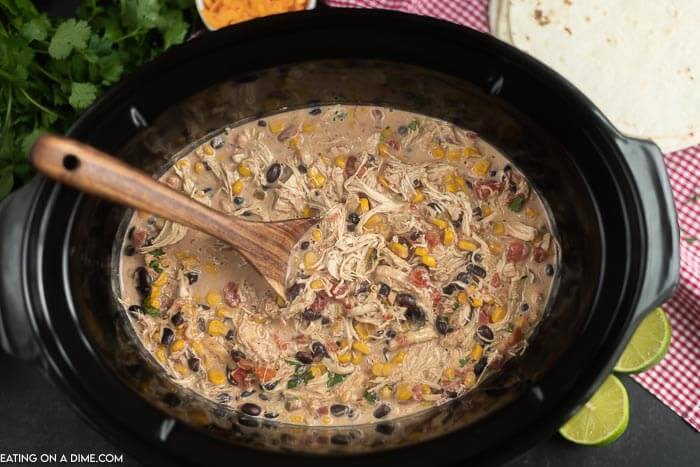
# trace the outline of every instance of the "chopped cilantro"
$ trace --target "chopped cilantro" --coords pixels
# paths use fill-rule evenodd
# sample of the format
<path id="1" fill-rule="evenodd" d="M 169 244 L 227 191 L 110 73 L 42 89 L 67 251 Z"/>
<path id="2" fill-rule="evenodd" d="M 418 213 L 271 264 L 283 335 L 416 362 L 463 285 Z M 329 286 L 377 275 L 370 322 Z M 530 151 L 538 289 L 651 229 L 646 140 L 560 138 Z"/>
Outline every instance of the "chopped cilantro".
<path id="1" fill-rule="evenodd" d="M 290 389 L 296 388 L 298 386 L 307 384 L 310 380 L 314 378 L 310 371 L 305 371 L 304 373 L 300 372 L 291 378 L 290 379 L 287 384 L 287 388 Z"/>
<path id="2" fill-rule="evenodd" d="M 154 256 L 157 257 L 163 256 L 165 254 L 162 248 L 159 248 L 154 250 L 150 253 Z"/>
<path id="3" fill-rule="evenodd" d="M 379 398 L 375 392 L 373 391 L 366 390 L 364 393 L 363 397 L 371 404 L 372 404 L 376 403 L 379 399 Z"/>
<path id="4" fill-rule="evenodd" d="M 329 371 L 328 376 L 327 387 L 331 387 L 342 382 L 346 377 L 346 375 L 342 375 L 330 372 Z"/>
<path id="5" fill-rule="evenodd" d="M 522 196 L 518 196 L 512 200 L 509 204 L 508 206 L 511 211 L 515 212 L 519 212 L 522 208 L 524 202 L 524 198 Z"/>
<path id="6" fill-rule="evenodd" d="M 463 367 L 469 362 L 469 359 L 466 357 L 464 357 L 459 359 L 460 366 Z"/>
<path id="7" fill-rule="evenodd" d="M 452 306 L 452 309 L 456 311 L 458 308 L 459 310 L 460 304 L 456 301 L 455 301 Z"/>
<path id="8" fill-rule="evenodd" d="M 289 364 L 294 366 L 298 366 L 302 365 L 302 363 L 298 361 L 294 360 L 291 360 L 285 359 L 285 362 Z"/>
<path id="9" fill-rule="evenodd" d="M 157 260 L 153 260 L 149 262 L 148 266 L 158 273 L 164 272 L 158 261 Z"/>
<path id="10" fill-rule="evenodd" d="M 412 130 L 416 130 L 418 125 L 418 123 L 416 120 L 412 120 L 407 126 L 408 128 Z"/>
<path id="11" fill-rule="evenodd" d="M 145 314 L 152 316 L 160 317 L 160 310 L 157 308 L 153 307 L 149 304 L 148 303 L 145 299 L 142 305 L 142 308 Z"/>

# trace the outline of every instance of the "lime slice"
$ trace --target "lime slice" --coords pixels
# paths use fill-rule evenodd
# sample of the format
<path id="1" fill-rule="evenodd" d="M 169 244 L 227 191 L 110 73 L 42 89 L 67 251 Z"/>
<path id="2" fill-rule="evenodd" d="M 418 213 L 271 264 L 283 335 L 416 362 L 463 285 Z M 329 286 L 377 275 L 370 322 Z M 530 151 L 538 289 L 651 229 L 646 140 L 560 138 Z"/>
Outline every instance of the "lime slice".
<path id="1" fill-rule="evenodd" d="M 671 337 L 671 329 L 667 316 L 661 308 L 657 308 L 645 318 L 634 333 L 622 355 L 614 368 L 614 371 L 625 373 L 637 373 L 645 371 L 657 364 L 662 360 L 667 351 Z"/>
<path id="2" fill-rule="evenodd" d="M 629 401 L 625 387 L 614 375 L 610 375 L 594 395 L 559 431 L 562 436 L 568 440 L 578 444 L 596 446 L 608 444 L 616 440 L 626 430 L 629 420 Z"/>

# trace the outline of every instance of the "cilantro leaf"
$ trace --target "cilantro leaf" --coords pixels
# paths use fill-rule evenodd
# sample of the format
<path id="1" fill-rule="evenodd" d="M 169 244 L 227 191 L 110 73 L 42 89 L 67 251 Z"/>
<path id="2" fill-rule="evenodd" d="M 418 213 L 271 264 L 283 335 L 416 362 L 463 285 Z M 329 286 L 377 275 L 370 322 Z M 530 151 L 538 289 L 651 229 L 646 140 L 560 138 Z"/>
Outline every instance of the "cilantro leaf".
<path id="1" fill-rule="evenodd" d="M 169 48 L 173 45 L 181 43 L 184 39 L 190 26 L 183 20 L 182 13 L 179 11 L 171 11 L 162 16 L 159 25 L 159 29 L 163 34 L 163 48 L 167 50 Z"/>
<path id="2" fill-rule="evenodd" d="M 51 40 L 48 50 L 50 56 L 56 59 L 66 59 L 74 50 L 84 50 L 87 46 L 87 42 L 90 36 L 91 29 L 89 25 L 85 20 L 77 21 L 71 18 L 60 24 Z"/>
<path id="3" fill-rule="evenodd" d="M 156 260 L 152 260 L 148 265 L 149 267 L 158 273 L 164 272 L 158 261 Z"/>
<path id="4" fill-rule="evenodd" d="M 21 142 L 21 149 L 22 153 L 28 157 L 30 150 L 34 143 L 38 138 L 41 134 L 47 132 L 42 128 L 35 128 L 32 132 L 24 136 Z"/>
<path id="5" fill-rule="evenodd" d="M 522 196 L 516 196 L 508 205 L 509 209 L 514 212 L 519 212 L 522 208 L 524 201 L 524 197 Z"/>
<path id="6" fill-rule="evenodd" d="M 151 316 L 160 317 L 160 309 L 154 307 L 149 304 L 147 300 L 143 300 L 145 301 L 142 304 L 142 308 L 145 314 L 147 314 Z"/>
<path id="7" fill-rule="evenodd" d="M 93 103 L 97 96 L 97 90 L 96 86 L 90 83 L 84 83 L 74 82 L 71 86 L 71 93 L 69 99 L 70 105 L 76 109 L 83 109 L 88 107 Z"/>
<path id="8" fill-rule="evenodd" d="M 469 359 L 466 357 L 462 357 L 464 358 L 460 358 L 459 361 L 460 366 L 463 367 L 469 362 Z"/>
<path id="9" fill-rule="evenodd" d="M 372 404 L 376 403 L 379 399 L 379 398 L 375 392 L 373 391 L 366 390 L 363 395 L 364 398 L 371 404 Z"/>
<path id="10" fill-rule="evenodd" d="M 23 36 L 29 41 L 42 41 L 46 39 L 48 35 L 48 29 L 51 27 L 48 19 L 45 15 L 41 15 L 30 20 L 23 25 L 21 31 Z"/>
<path id="11" fill-rule="evenodd" d="M 338 373 L 329 372 L 328 375 L 327 387 L 331 387 L 342 382 L 346 377 L 346 375 L 336 374 Z"/>
<path id="12" fill-rule="evenodd" d="M 162 248 L 158 248 L 152 251 L 151 250 L 151 254 L 156 257 L 159 257 L 164 255 L 165 254 L 163 249 Z"/>

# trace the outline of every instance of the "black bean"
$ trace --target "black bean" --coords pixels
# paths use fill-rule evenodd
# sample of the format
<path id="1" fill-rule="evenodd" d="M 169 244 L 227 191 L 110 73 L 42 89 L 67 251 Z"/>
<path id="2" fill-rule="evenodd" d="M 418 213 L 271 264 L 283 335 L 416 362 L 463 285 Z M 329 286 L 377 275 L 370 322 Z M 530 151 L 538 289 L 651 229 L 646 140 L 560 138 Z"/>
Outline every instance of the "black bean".
<path id="1" fill-rule="evenodd" d="M 544 270 L 546 275 L 551 276 L 554 274 L 554 267 L 550 264 L 546 264 Z"/>
<path id="2" fill-rule="evenodd" d="M 130 245 L 125 248 L 124 253 L 125 256 L 133 256 L 135 253 L 135 248 L 131 245 Z"/>
<path id="3" fill-rule="evenodd" d="M 241 205 L 244 203 L 245 199 L 245 198 L 240 196 L 236 196 L 235 198 L 234 196 L 233 202 L 237 205 Z"/>
<path id="4" fill-rule="evenodd" d="M 167 393 L 163 396 L 163 400 L 168 406 L 173 407 L 177 407 L 180 403 L 181 402 L 179 397 L 175 394 L 171 392 L 168 393 Z"/>
<path id="5" fill-rule="evenodd" d="M 373 414 L 375 418 L 382 418 L 389 414 L 391 410 L 390 406 L 386 404 L 381 404 L 374 410 Z"/>
<path id="6" fill-rule="evenodd" d="M 408 131 L 408 129 L 406 126 L 402 125 L 400 126 L 399 126 L 397 130 L 400 136 L 401 135 L 406 135 Z"/>
<path id="7" fill-rule="evenodd" d="M 313 342 L 311 346 L 311 350 L 313 358 L 316 361 L 321 360 L 323 357 L 327 355 L 327 350 L 323 344 L 319 342 Z"/>
<path id="8" fill-rule="evenodd" d="M 128 307 L 128 310 L 132 312 L 141 313 L 143 312 L 143 308 L 141 306 L 137 305 L 132 305 Z"/>
<path id="9" fill-rule="evenodd" d="M 356 225 L 351 223 L 346 226 L 348 232 L 354 232 L 356 229 Z"/>
<path id="10" fill-rule="evenodd" d="M 467 272 L 475 275 L 481 278 L 485 278 L 487 273 L 485 269 L 475 264 L 470 263 L 467 267 Z"/>
<path id="11" fill-rule="evenodd" d="M 480 263 L 481 262 L 483 258 L 481 254 L 479 253 L 475 253 L 473 256 L 473 260 L 478 263 Z"/>
<path id="12" fill-rule="evenodd" d="M 244 398 L 249 397 L 254 394 L 255 394 L 256 391 L 254 390 L 245 390 L 241 392 L 241 397 Z"/>
<path id="13" fill-rule="evenodd" d="M 309 110 L 309 114 L 315 116 L 320 115 L 322 111 L 321 110 L 320 108 L 315 108 L 310 111 Z"/>
<path id="14" fill-rule="evenodd" d="M 497 172 L 494 170 L 493 170 L 489 172 L 489 174 L 491 177 L 495 177 L 495 176 Z"/>
<path id="15" fill-rule="evenodd" d="M 210 310 L 210 306 L 206 304 L 201 304 L 197 305 L 200 307 L 204 310 Z"/>
<path id="16" fill-rule="evenodd" d="M 305 287 L 305 284 L 301 283 L 295 283 L 295 284 L 288 288 L 287 291 L 287 297 L 290 302 L 294 300 Z"/>
<path id="17" fill-rule="evenodd" d="M 325 326 L 330 324 L 332 321 L 329 317 L 323 316 L 321 319 L 321 324 Z"/>
<path id="18" fill-rule="evenodd" d="M 311 352 L 307 351 L 300 351 L 295 354 L 295 358 L 300 362 L 304 364 L 309 364 L 313 362 L 313 356 Z"/>
<path id="19" fill-rule="evenodd" d="M 300 173 L 302 174 L 306 174 L 308 169 L 307 169 L 306 165 L 302 164 L 299 164 L 297 168 Z"/>
<path id="20" fill-rule="evenodd" d="M 482 218 L 482 216 L 483 216 L 481 207 L 477 207 L 472 210 L 472 215 L 478 220 Z"/>
<path id="21" fill-rule="evenodd" d="M 354 291 L 354 295 L 358 295 L 366 293 L 370 291 L 371 287 L 371 285 L 369 281 L 362 281 L 357 287 Z"/>
<path id="22" fill-rule="evenodd" d="M 262 120 L 258 120 L 257 125 L 261 127 L 265 127 L 267 125 L 266 121 L 261 119 Z"/>
<path id="23" fill-rule="evenodd" d="M 221 393 L 216 396 L 217 403 L 218 402 L 224 404 L 225 404 L 229 403 L 232 399 L 231 395 L 227 393 Z"/>
<path id="24" fill-rule="evenodd" d="M 445 335 L 448 333 L 449 329 L 449 321 L 448 317 L 443 315 L 444 316 L 439 316 L 437 317 L 435 322 L 435 326 L 437 330 L 440 334 Z"/>
<path id="25" fill-rule="evenodd" d="M 235 332 L 232 330 L 230 330 L 226 333 L 225 338 L 225 339 L 230 341 L 234 339 L 235 335 Z"/>
<path id="26" fill-rule="evenodd" d="M 383 283 L 381 283 L 378 291 L 378 295 L 380 296 L 387 297 L 391 291 L 391 289 L 387 284 Z"/>
<path id="27" fill-rule="evenodd" d="M 492 332 L 491 328 L 485 325 L 482 325 L 478 327 L 477 332 L 478 337 L 485 343 L 488 343 L 493 341 L 494 337 L 493 330 Z"/>
<path id="28" fill-rule="evenodd" d="M 251 403 L 246 403 L 240 406 L 240 410 L 247 415 L 256 416 L 260 415 L 261 411 L 262 411 L 260 407 L 258 405 Z"/>
<path id="29" fill-rule="evenodd" d="M 267 411 L 264 413 L 264 417 L 270 419 L 274 419 L 278 417 L 280 415 L 276 412 L 272 411 Z"/>
<path id="30" fill-rule="evenodd" d="M 270 395 L 266 393 L 262 393 L 258 396 L 261 400 L 265 401 L 269 401 L 270 399 Z"/>
<path id="31" fill-rule="evenodd" d="M 349 407 L 347 413 L 348 418 L 353 419 L 357 417 L 360 414 L 351 407 Z"/>
<path id="32" fill-rule="evenodd" d="M 393 339 L 396 335 L 397 334 L 395 330 L 391 329 L 390 329 L 386 331 L 386 334 L 385 334 L 388 339 Z"/>
<path id="33" fill-rule="evenodd" d="M 199 318 L 197 322 L 197 326 L 199 331 L 204 332 L 206 329 L 206 324 L 204 319 L 203 318 Z"/>
<path id="34" fill-rule="evenodd" d="M 184 320 L 183 313 L 179 311 L 180 312 L 175 313 L 171 318 L 171 321 L 173 325 L 178 326 L 184 323 Z"/>
<path id="35" fill-rule="evenodd" d="M 341 404 L 334 404 L 330 406 L 330 411 L 333 416 L 338 417 L 342 416 L 346 414 L 348 410 L 348 406 Z"/>
<path id="36" fill-rule="evenodd" d="M 238 418 L 238 422 L 240 425 L 252 428 L 256 428 L 260 425 L 259 424 L 255 419 L 246 417 L 247 416 L 241 416 Z"/>
<path id="37" fill-rule="evenodd" d="M 199 274 L 196 272 L 189 272 L 184 274 L 187 279 L 189 284 L 191 285 L 197 282 L 199 278 Z"/>
<path id="38" fill-rule="evenodd" d="M 198 372 L 200 368 L 200 360 L 196 357 L 193 356 L 187 359 L 188 367 L 194 372 Z"/>
<path id="39" fill-rule="evenodd" d="M 309 321 L 315 321 L 321 318 L 322 316 L 320 311 L 314 311 L 314 310 L 310 308 L 306 308 L 302 313 L 302 318 Z"/>
<path id="40" fill-rule="evenodd" d="M 173 331 L 171 331 L 173 330 L 167 327 L 163 329 L 161 340 L 161 343 L 166 346 L 170 345 L 173 341 L 175 336 Z"/>
<path id="41" fill-rule="evenodd" d="M 426 317 L 425 311 L 419 306 L 412 307 L 408 307 L 404 315 L 407 320 L 411 322 L 419 323 L 425 321 Z"/>
<path id="42" fill-rule="evenodd" d="M 452 295 L 457 289 L 457 288 L 456 284 L 452 283 L 450 283 L 442 289 L 443 294 L 448 295 Z"/>
<path id="43" fill-rule="evenodd" d="M 245 359 L 245 355 L 242 351 L 235 349 L 234 349 L 230 351 L 230 354 L 234 362 L 238 362 L 242 359 Z"/>
<path id="44" fill-rule="evenodd" d="M 310 242 L 308 241 L 303 241 L 300 245 L 300 249 L 303 250 L 305 250 L 309 248 L 310 244 Z"/>
<path id="45" fill-rule="evenodd" d="M 280 163 L 273 163 L 268 169 L 266 173 L 266 179 L 269 184 L 275 183 L 280 176 L 282 171 L 282 167 Z"/>
<path id="46" fill-rule="evenodd" d="M 144 298 L 151 292 L 151 287 L 152 279 L 146 268 L 140 267 L 136 269 L 137 290 Z"/>
<path id="47" fill-rule="evenodd" d="M 212 139 L 210 143 L 213 148 L 216 149 L 222 148 L 224 144 L 224 140 L 222 136 L 217 136 Z"/>
<path id="48" fill-rule="evenodd" d="M 481 374 L 485 368 L 487 363 L 487 357 L 483 355 L 474 367 L 474 371 L 477 376 Z"/>
<path id="49" fill-rule="evenodd" d="M 416 306 L 416 300 L 414 296 L 410 294 L 406 293 L 398 293 L 395 301 L 398 306 L 406 307 L 407 308 Z"/>
<path id="50" fill-rule="evenodd" d="M 352 224 L 358 224 L 360 220 L 360 218 L 358 214 L 353 212 L 349 214 L 348 219 Z"/>
<path id="51" fill-rule="evenodd" d="M 262 385 L 260 386 L 266 391 L 271 391 L 276 387 L 279 382 L 280 381 L 276 380 Z"/>
<path id="52" fill-rule="evenodd" d="M 524 311 L 528 311 L 529 309 L 529 304 L 527 303 L 522 303 L 520 307 L 521 310 Z"/>

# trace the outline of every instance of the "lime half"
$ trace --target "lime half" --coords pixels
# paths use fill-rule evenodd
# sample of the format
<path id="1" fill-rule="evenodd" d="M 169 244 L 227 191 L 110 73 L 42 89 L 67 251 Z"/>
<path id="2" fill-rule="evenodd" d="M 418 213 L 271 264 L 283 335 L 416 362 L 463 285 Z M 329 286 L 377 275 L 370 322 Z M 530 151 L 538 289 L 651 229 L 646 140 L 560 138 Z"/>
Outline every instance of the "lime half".
<path id="1" fill-rule="evenodd" d="M 647 370 L 661 361 L 666 353 L 671 339 L 671 329 L 669 321 L 664 311 L 660 308 L 656 308 L 642 321 L 630 340 L 622 355 L 614 368 L 615 372 L 630 373 L 639 373 Z"/>
<path id="2" fill-rule="evenodd" d="M 614 375 L 610 375 L 594 395 L 559 431 L 562 436 L 568 440 L 578 444 L 596 446 L 608 444 L 616 440 L 626 430 L 629 420 L 629 402 L 627 392 L 624 386 Z"/>

